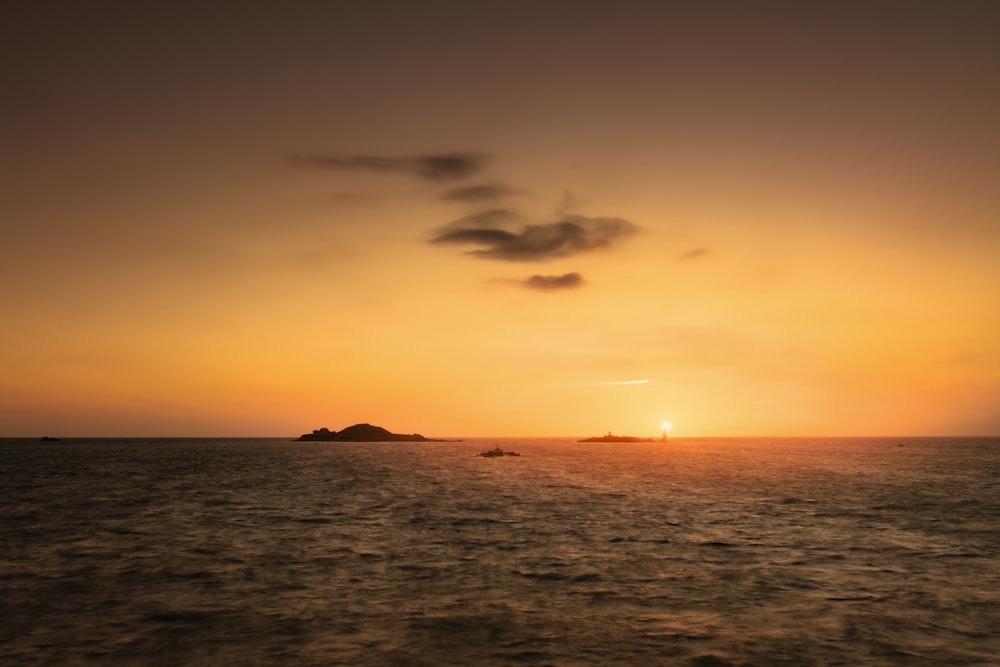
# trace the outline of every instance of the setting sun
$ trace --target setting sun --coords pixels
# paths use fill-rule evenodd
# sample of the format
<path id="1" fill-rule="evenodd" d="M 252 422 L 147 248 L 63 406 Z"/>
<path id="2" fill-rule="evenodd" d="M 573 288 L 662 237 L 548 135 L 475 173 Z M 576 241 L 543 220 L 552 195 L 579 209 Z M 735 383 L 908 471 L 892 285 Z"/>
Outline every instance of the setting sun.
<path id="1" fill-rule="evenodd" d="M 661 423 L 661 430 L 665 432 L 669 432 L 672 428 L 672 424 L 669 421 L 665 421 Z"/>

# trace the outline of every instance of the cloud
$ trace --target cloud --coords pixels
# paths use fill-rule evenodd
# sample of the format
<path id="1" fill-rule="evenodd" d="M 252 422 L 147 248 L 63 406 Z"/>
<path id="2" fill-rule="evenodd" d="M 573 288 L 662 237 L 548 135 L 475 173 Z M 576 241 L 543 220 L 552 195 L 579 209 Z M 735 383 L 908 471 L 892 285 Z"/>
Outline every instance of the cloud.
<path id="1" fill-rule="evenodd" d="M 709 249 L 704 247 L 698 247 L 681 254 L 675 259 L 680 260 L 689 260 L 703 257 L 709 254 Z"/>
<path id="2" fill-rule="evenodd" d="M 437 232 L 431 239 L 431 244 L 464 244 L 482 246 L 468 253 L 481 258 L 508 261 L 537 261 L 570 256 L 580 253 L 609 247 L 620 240 L 634 234 L 639 228 L 624 219 L 604 217 L 590 218 L 578 215 L 564 215 L 562 219 L 555 223 L 528 225 L 518 233 L 495 226 L 492 219 L 488 225 L 475 220 L 476 216 L 469 216 L 450 224 Z"/>
<path id="3" fill-rule="evenodd" d="M 525 287 L 540 291 L 553 291 L 580 288 L 584 283 L 582 276 L 579 273 L 574 272 L 561 275 L 534 275 L 521 283 Z"/>
<path id="4" fill-rule="evenodd" d="M 486 163 L 486 156 L 474 153 L 455 152 L 455 153 L 426 154 L 415 156 L 394 157 L 374 156 L 307 156 L 297 155 L 290 157 L 293 163 L 309 167 L 407 173 L 432 182 L 440 182 L 464 179 L 477 171 Z"/>
<path id="5" fill-rule="evenodd" d="M 443 193 L 440 198 L 447 201 L 466 202 L 477 202 L 494 201 L 520 192 L 502 184 L 496 183 L 485 183 L 477 185 L 453 188 Z"/>

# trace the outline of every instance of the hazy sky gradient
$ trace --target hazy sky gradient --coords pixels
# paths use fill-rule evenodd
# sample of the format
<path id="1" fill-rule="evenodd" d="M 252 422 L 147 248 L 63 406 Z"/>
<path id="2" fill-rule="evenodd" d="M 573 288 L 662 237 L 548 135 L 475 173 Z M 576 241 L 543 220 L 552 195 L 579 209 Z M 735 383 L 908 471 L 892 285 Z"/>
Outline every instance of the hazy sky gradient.
<path id="1" fill-rule="evenodd" d="M 678 435 L 1000 434 L 1000 5 L 988 2 L 507 2 L 170 3 L 29 3 L 7 12 L 0 63 L 3 196 L 0 200 L 0 435 L 283 435 L 364 421 L 427 435 L 655 435 L 665 419 Z"/>

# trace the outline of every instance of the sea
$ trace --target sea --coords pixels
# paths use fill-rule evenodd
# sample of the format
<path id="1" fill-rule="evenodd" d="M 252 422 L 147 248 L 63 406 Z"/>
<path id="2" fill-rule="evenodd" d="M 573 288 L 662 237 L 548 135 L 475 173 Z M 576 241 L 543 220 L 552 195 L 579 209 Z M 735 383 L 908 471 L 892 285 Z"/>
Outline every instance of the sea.
<path id="1" fill-rule="evenodd" d="M 1000 665 L 1000 438 L 672 439 L 667 443 L 579 443 L 572 439 L 470 438 L 460 442 L 390 443 L 295 442 L 279 439 L 71 439 L 58 442 L 0 439 L 0 665 L 553 665 L 771 666 Z M 478 457 L 496 446 L 521 456 Z"/>

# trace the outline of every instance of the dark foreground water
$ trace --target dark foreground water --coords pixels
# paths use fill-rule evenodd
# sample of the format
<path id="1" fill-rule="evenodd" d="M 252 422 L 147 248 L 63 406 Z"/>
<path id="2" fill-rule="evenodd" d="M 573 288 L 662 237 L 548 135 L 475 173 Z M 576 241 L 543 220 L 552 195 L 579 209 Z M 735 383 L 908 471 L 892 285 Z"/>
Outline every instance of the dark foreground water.
<path id="1" fill-rule="evenodd" d="M 1000 439 L 679 440 L 663 444 L 578 444 L 568 440 L 482 440 L 459 443 L 297 443 L 275 440 L 0 441 L 0 663 L 7 665 L 684 665 L 1000 665 Z M 520 458 L 484 459 L 473 455 L 497 445 L 523 452 Z"/>

